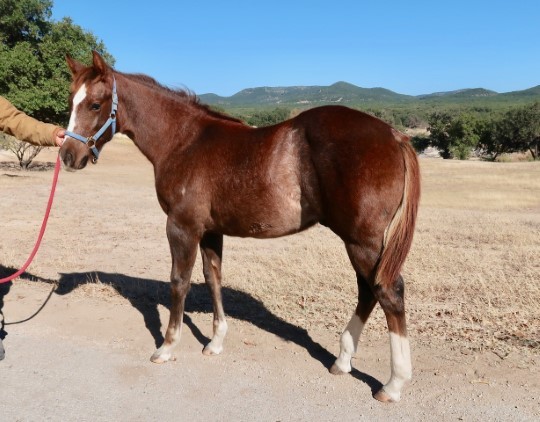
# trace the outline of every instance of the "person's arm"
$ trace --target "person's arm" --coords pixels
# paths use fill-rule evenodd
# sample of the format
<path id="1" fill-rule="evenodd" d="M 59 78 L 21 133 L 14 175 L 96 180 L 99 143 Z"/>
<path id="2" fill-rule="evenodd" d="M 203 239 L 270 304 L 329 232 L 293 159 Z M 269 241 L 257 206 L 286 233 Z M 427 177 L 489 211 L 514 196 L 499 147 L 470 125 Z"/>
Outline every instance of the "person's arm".
<path id="1" fill-rule="evenodd" d="M 41 122 L 27 115 L 13 106 L 8 100 L 0 96 L 0 130 L 21 140 L 40 146 L 60 146 L 66 132 L 62 128 L 51 124 Z"/>

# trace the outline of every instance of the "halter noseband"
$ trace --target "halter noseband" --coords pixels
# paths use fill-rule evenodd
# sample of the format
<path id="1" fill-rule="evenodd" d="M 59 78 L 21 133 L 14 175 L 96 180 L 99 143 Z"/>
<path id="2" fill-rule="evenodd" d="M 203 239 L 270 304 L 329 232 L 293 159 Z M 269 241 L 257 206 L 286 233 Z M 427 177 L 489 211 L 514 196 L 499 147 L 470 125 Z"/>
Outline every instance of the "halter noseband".
<path id="1" fill-rule="evenodd" d="M 93 155 L 92 163 L 96 164 L 99 157 L 99 152 L 96 146 L 97 141 L 110 126 L 112 126 L 112 135 L 116 134 L 116 115 L 118 107 L 118 99 L 116 85 L 116 81 L 113 75 L 112 100 L 112 104 L 110 116 L 100 129 L 93 135 L 87 138 L 76 133 L 68 131 L 65 132 L 65 135 L 73 138 L 87 145 L 91 151 Z"/>

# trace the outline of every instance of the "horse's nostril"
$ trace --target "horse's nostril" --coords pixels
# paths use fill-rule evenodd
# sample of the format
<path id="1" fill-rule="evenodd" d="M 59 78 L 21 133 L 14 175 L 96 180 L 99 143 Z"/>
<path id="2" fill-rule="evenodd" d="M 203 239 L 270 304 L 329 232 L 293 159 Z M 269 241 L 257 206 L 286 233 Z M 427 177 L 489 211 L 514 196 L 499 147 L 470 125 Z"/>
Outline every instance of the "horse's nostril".
<path id="1" fill-rule="evenodd" d="M 81 160 L 78 168 L 81 169 L 83 169 L 87 164 L 88 160 L 88 156 L 86 154 Z"/>
<path id="2" fill-rule="evenodd" d="M 69 152 L 67 152 L 64 156 L 64 160 L 63 158 L 64 163 L 66 166 L 71 168 L 73 166 L 74 158 L 73 160 L 73 155 Z"/>

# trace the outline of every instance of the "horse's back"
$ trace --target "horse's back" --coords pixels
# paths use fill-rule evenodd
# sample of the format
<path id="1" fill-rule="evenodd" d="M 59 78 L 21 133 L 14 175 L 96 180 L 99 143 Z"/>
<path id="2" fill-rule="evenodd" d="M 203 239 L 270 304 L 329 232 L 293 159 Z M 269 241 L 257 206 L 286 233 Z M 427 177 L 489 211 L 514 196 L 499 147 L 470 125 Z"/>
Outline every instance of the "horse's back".
<path id="1" fill-rule="evenodd" d="M 364 153 L 370 150 L 385 149 L 387 154 L 390 150 L 398 150 L 396 142 L 404 141 L 409 138 L 394 129 L 388 124 L 377 118 L 361 111 L 342 106 L 324 106 L 307 110 L 299 115 L 294 119 L 304 128 L 308 142 L 312 148 L 319 148 L 332 153 L 340 154 L 340 148 L 350 148 L 355 151 Z"/>

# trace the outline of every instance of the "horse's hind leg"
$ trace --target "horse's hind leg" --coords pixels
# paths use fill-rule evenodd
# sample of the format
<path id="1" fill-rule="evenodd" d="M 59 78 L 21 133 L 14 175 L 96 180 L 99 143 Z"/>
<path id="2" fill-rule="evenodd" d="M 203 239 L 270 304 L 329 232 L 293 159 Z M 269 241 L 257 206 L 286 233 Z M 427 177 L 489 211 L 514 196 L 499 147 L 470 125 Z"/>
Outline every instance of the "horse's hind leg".
<path id="1" fill-rule="evenodd" d="M 221 288 L 221 281 L 222 277 L 221 272 L 222 253 L 223 243 L 223 235 L 209 233 L 204 235 L 200 243 L 200 247 L 203 263 L 203 268 L 204 276 L 212 298 L 213 308 L 213 337 L 209 344 L 207 344 L 203 350 L 203 354 L 208 355 L 216 355 L 221 353 L 223 349 L 223 341 L 228 328 L 222 303 Z"/>
<path id="2" fill-rule="evenodd" d="M 376 303 L 376 300 L 370 287 L 362 275 L 357 272 L 358 296 L 358 303 L 355 312 L 352 317 L 341 336 L 340 341 L 340 352 L 338 357 L 333 365 L 330 369 L 330 372 L 336 375 L 351 372 L 351 362 L 352 356 L 356 351 L 359 339 L 364 326 Z"/>
<path id="3" fill-rule="evenodd" d="M 171 359 L 173 350 L 180 340 L 184 309 L 185 299 L 190 287 L 190 282 L 192 270 L 196 258 L 197 246 L 199 238 L 188 230 L 178 226 L 169 218 L 167 222 L 167 234 L 170 246 L 172 258 L 171 285 L 171 301 L 170 318 L 163 345 L 152 355 L 151 361 L 157 363 L 163 363 Z"/>
<path id="4" fill-rule="evenodd" d="M 335 374 L 350 372 L 351 368 L 350 360 L 355 350 L 362 329 L 377 301 L 381 305 L 386 317 L 390 336 L 391 358 L 391 376 L 389 381 L 380 391 L 375 394 L 376 399 L 387 402 L 400 401 L 402 387 L 411 379 L 412 371 L 409 344 L 407 335 L 404 300 L 404 284 L 401 276 L 393 282 L 384 281 L 380 284 L 374 286 L 373 282 L 380 252 L 379 243 L 375 238 L 371 242 L 365 241 L 362 246 L 355 244 L 348 244 L 347 249 L 351 262 L 356 271 L 359 291 L 359 299 L 356 311 L 341 337 L 340 345 L 341 347 L 340 354 L 330 371 Z"/>
<path id="5" fill-rule="evenodd" d="M 382 308 L 386 317 L 390 338 L 391 360 L 391 375 L 390 379 L 379 392 L 375 394 L 375 398 L 384 402 L 395 402 L 400 400 L 401 396 L 401 391 L 404 386 L 412 378 L 412 369 L 410 353 L 410 348 L 407 333 L 404 300 L 404 284 L 403 279 L 400 275 L 397 279 L 384 285 L 384 281 L 374 287 L 374 293 Z"/>

